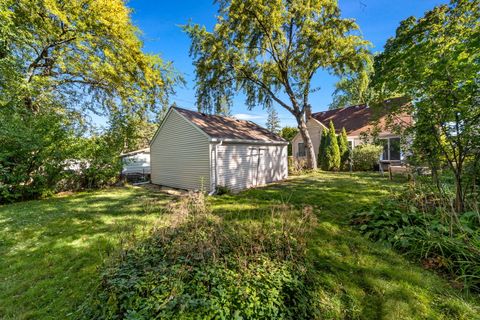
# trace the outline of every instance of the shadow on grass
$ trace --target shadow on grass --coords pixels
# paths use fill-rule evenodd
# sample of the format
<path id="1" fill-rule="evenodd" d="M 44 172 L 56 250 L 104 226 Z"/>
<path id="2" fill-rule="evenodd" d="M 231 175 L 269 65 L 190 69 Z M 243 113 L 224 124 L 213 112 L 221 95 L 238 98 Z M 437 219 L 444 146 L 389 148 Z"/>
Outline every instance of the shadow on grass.
<path id="1" fill-rule="evenodd" d="M 144 206 L 144 202 L 155 201 L 159 207 L 168 202 L 170 198 L 162 194 L 151 193 L 139 188 L 115 188 L 103 191 L 83 193 L 65 197 L 57 197 L 44 200 L 24 202 L 0 207 L 0 279 L 0 318 L 69 318 L 77 305 L 81 303 L 97 279 L 97 267 L 125 235 L 140 229 L 150 229 L 149 225 L 159 217 L 159 211 L 150 212 Z"/>

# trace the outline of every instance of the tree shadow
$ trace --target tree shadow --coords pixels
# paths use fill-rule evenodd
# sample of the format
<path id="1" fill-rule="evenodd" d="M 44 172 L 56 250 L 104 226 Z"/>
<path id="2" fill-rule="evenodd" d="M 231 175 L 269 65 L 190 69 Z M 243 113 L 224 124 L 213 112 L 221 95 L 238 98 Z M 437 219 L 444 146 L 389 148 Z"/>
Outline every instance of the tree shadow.
<path id="1" fill-rule="evenodd" d="M 169 196 L 137 188 L 113 188 L 103 191 L 89 192 L 63 197 L 58 197 L 42 200 L 19 203 L 0 207 L 0 276 L 2 280 L 0 284 L 0 318 L 48 318 L 52 313 L 61 318 L 66 318 L 85 297 L 98 277 L 97 268 L 122 239 L 128 235 L 143 229 L 147 232 L 151 227 L 152 223 L 162 215 L 161 208 L 172 199 Z"/>

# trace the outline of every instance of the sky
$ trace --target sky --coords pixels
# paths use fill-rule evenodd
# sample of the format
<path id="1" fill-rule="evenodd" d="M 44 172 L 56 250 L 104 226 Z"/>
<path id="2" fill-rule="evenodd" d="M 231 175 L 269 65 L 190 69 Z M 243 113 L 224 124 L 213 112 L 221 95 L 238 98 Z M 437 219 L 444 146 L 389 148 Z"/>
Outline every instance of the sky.
<path id="1" fill-rule="evenodd" d="M 141 29 L 144 43 L 144 50 L 148 53 L 157 54 L 167 61 L 172 61 L 176 70 L 182 74 L 186 81 L 186 86 L 176 88 L 176 94 L 172 97 L 171 101 L 182 107 L 193 110 L 197 109 L 195 105 L 195 71 L 189 54 L 190 40 L 186 34 L 182 31 L 181 26 L 191 22 L 207 26 L 207 30 L 211 30 L 216 21 L 217 8 L 212 0 L 179 0 L 175 1 L 153 0 L 130 0 L 127 5 L 133 9 L 132 17 L 133 23 Z M 448 3 L 448 1 L 432 0 L 338 0 L 343 17 L 355 19 L 364 38 L 372 43 L 372 52 L 381 52 L 388 38 L 394 36 L 396 29 L 401 21 L 411 16 L 421 17 L 427 11 L 439 4 Z M 311 94 L 310 99 L 313 112 L 323 111 L 327 109 L 332 100 L 332 95 L 337 78 L 325 72 L 319 72 L 313 80 L 313 87 L 320 87 L 318 91 Z M 245 107 L 243 96 L 240 94 L 235 97 L 231 114 L 240 119 L 251 120 L 261 125 L 265 125 L 268 113 L 260 106 L 250 110 Z M 279 106 L 276 107 L 282 126 L 297 126 L 293 116 Z"/>

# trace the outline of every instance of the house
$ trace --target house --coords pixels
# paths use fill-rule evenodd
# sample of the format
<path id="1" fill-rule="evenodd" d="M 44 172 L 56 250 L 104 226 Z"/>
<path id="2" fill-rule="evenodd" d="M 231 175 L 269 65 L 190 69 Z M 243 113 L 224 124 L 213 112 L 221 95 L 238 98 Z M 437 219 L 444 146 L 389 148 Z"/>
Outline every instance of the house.
<path id="1" fill-rule="evenodd" d="M 307 122 L 307 127 L 311 137 L 315 152 L 315 156 L 317 156 L 319 149 L 322 132 L 324 128 L 328 128 L 331 120 L 334 124 L 337 134 L 340 134 L 342 127 L 346 129 L 349 145 L 351 149 L 365 142 L 361 137 L 376 131 L 381 142 L 383 143 L 384 149 L 380 160 L 385 163 L 400 162 L 404 157 L 404 153 L 401 148 L 400 136 L 396 131 L 390 128 L 394 127 L 398 129 L 405 128 L 412 124 L 412 117 L 407 115 L 396 116 L 388 122 L 385 111 L 381 116 L 375 110 L 367 105 L 357 105 L 354 106 L 321 112 L 313 113 L 311 118 Z M 305 146 L 301 135 L 297 134 L 292 141 L 292 152 L 293 156 L 300 159 L 306 156 Z M 394 106 L 399 107 L 406 107 L 411 104 L 410 100 L 404 97 L 388 99 L 384 101 L 384 111 Z"/>
<path id="2" fill-rule="evenodd" d="M 150 162 L 150 148 L 143 149 L 137 150 L 130 152 L 121 154 L 120 157 L 122 161 L 122 170 L 121 175 L 126 178 L 133 177 L 142 177 L 148 180 L 150 173 L 151 169 Z"/>
<path id="3" fill-rule="evenodd" d="M 226 187 L 233 191 L 237 191 L 285 179 L 288 175 L 287 150 L 288 142 L 277 135 L 251 122 L 215 115 L 210 115 L 171 106 L 150 144 L 151 158 L 151 181 L 155 184 L 187 190 L 204 190 L 210 192 L 215 192 L 218 186 Z"/>

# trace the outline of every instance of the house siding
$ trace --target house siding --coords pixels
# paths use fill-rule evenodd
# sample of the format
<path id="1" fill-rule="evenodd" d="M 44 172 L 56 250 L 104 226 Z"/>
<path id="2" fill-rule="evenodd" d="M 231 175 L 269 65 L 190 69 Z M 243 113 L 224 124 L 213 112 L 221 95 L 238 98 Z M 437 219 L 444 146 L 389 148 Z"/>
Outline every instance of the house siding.
<path id="1" fill-rule="evenodd" d="M 287 149 L 287 145 L 236 144 L 222 144 L 217 147 L 217 172 L 218 180 L 217 185 L 227 187 L 233 191 L 237 191 L 285 179 L 288 177 Z M 213 165 L 212 171 L 214 172 L 215 161 L 212 161 Z M 214 145 L 211 150 L 214 150 Z"/>
<path id="2" fill-rule="evenodd" d="M 184 118 L 175 110 L 171 109 L 151 144 L 151 177 L 152 183 L 181 189 L 192 190 L 198 190 L 202 188 L 209 191 L 210 187 L 210 160 L 209 151 L 210 149 L 208 137 L 204 134 L 193 124 Z"/>
<path id="3" fill-rule="evenodd" d="M 313 120 L 309 120 L 307 123 L 307 129 L 310 135 L 315 152 L 315 158 L 317 157 L 320 144 L 321 136 L 321 135 L 323 128 L 319 123 Z M 304 141 L 303 140 L 300 134 L 299 135 L 298 133 L 292 141 L 292 154 L 294 157 L 298 157 L 298 143 L 302 143 Z"/>

